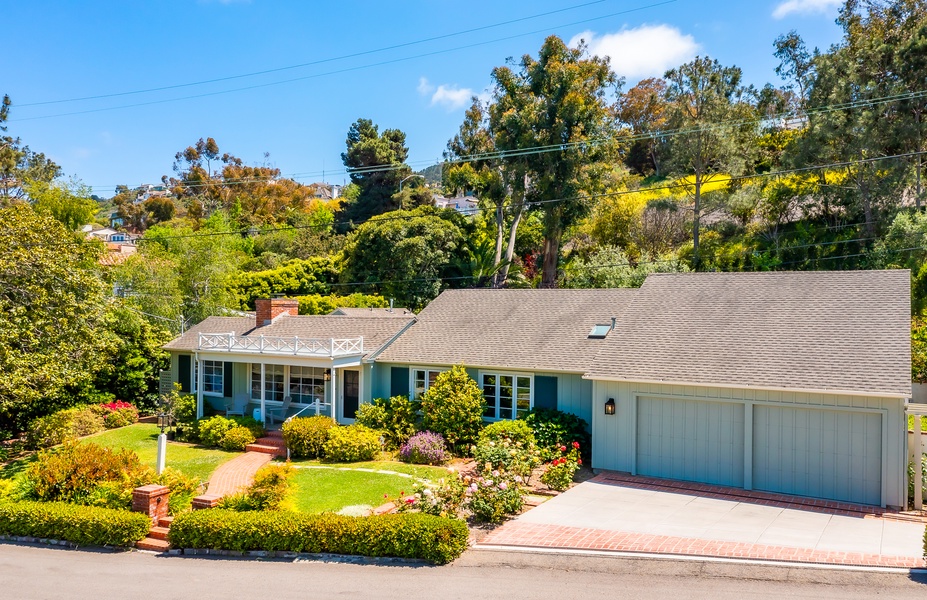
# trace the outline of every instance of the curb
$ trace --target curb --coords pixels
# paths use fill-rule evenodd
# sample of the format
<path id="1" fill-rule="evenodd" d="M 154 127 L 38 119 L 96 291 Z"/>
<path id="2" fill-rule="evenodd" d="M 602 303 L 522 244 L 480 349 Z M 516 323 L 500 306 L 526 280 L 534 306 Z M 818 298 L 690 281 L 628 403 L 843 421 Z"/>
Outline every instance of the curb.
<path id="1" fill-rule="evenodd" d="M 99 549 L 112 552 L 131 551 L 133 548 L 126 547 L 86 545 L 86 546 L 65 540 L 27 536 L 0 535 L 0 542 L 11 542 L 50 546 L 54 546 L 72 549 L 88 548 Z"/>
<path id="2" fill-rule="evenodd" d="M 260 550 L 244 551 L 238 551 L 211 549 L 182 548 L 184 549 L 170 549 L 166 554 L 176 556 L 208 556 L 232 558 L 245 558 L 260 559 L 265 558 L 284 559 L 300 561 L 332 562 L 350 564 L 388 565 L 409 566 L 434 566 L 433 564 L 422 559 L 417 559 L 394 557 L 370 557 L 355 555 L 346 555 L 323 553 L 305 553 L 282 551 L 264 551 Z"/>
<path id="3" fill-rule="evenodd" d="M 573 556 L 588 556 L 685 562 L 701 562 L 725 564 L 782 567 L 808 569 L 901 574 L 927 574 L 927 568 L 916 567 L 912 568 L 857 565 L 843 565 L 827 563 L 720 557 L 705 555 L 667 554 L 613 550 L 591 550 L 486 544 L 477 543 L 470 546 L 469 551 L 500 552 L 519 554 L 539 554 Z"/>

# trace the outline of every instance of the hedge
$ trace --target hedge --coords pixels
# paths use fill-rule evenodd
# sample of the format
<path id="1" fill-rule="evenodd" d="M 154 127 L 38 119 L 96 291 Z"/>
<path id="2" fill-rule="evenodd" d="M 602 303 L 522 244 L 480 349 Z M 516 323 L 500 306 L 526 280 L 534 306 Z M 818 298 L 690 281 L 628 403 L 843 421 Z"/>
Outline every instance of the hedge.
<path id="1" fill-rule="evenodd" d="M 58 502 L 0 502 L 0 534 L 64 540 L 81 545 L 89 545 L 129 547 L 146 537 L 152 524 L 150 518 L 144 514 L 126 511 Z"/>
<path id="2" fill-rule="evenodd" d="M 176 517 L 170 528 L 169 539 L 172 546 L 179 548 L 249 551 L 253 550 L 358 555 L 376 557 L 420 558 L 438 564 L 445 564 L 455 559 L 467 548 L 468 530 L 463 521 L 416 513 L 405 513 L 364 517 L 351 517 L 333 514 L 310 515 L 291 512 L 237 512 L 219 509 L 187 512 Z"/>

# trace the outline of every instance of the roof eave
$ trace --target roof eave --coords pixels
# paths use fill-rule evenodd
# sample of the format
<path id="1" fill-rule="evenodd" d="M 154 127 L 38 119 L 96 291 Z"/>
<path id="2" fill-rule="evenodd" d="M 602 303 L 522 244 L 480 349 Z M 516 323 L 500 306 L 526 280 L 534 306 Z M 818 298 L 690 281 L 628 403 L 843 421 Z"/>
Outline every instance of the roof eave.
<path id="1" fill-rule="evenodd" d="M 765 386 L 711 382 L 700 382 L 680 380 L 632 378 L 596 375 L 588 373 L 582 375 L 582 379 L 605 381 L 662 385 L 673 385 L 707 387 L 716 387 L 728 389 L 744 389 L 762 391 L 772 391 L 854 396 L 888 398 L 906 400 L 911 397 L 911 393 L 887 392 L 818 388 L 810 388 L 775 386 Z"/>

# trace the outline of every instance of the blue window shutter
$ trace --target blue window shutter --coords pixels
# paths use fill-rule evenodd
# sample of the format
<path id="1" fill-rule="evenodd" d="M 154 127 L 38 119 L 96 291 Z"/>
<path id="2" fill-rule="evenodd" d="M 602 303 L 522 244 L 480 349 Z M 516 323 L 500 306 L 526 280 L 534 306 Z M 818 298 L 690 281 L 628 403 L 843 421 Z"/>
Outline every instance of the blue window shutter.
<path id="1" fill-rule="evenodd" d="M 225 362 L 223 368 L 224 381 L 223 384 L 223 396 L 227 398 L 233 397 L 232 391 L 233 381 L 233 362 Z"/>
<path id="2" fill-rule="evenodd" d="M 178 355 L 178 372 L 179 382 L 181 386 L 181 391 L 188 394 L 191 390 L 191 355 Z"/>
<path id="3" fill-rule="evenodd" d="M 535 391 L 534 389 L 534 408 L 557 409 L 558 405 L 557 391 L 558 385 L 558 378 L 553 376 L 540 376 L 536 375 L 534 378 Z"/>
<path id="4" fill-rule="evenodd" d="M 409 367 L 391 367 L 390 396 L 408 396 L 410 391 L 409 388 Z"/>

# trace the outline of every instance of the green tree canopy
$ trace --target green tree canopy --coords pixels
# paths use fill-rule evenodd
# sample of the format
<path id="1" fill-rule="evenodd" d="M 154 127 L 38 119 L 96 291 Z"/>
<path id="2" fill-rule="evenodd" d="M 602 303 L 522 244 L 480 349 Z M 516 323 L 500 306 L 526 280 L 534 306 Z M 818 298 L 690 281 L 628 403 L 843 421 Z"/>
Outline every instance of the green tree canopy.
<path id="1" fill-rule="evenodd" d="M 351 181 L 359 188 L 356 200 L 345 202 L 344 207 L 344 217 L 354 222 L 363 222 L 372 217 L 399 207 L 398 198 L 393 198 L 399 189 L 399 183 L 411 173 L 411 169 L 405 164 L 408 156 L 405 133 L 397 129 L 387 129 L 380 133 L 378 126 L 368 119 L 362 118 L 353 123 L 348 132 L 346 142 L 346 151 L 340 156 L 350 175 Z"/>

